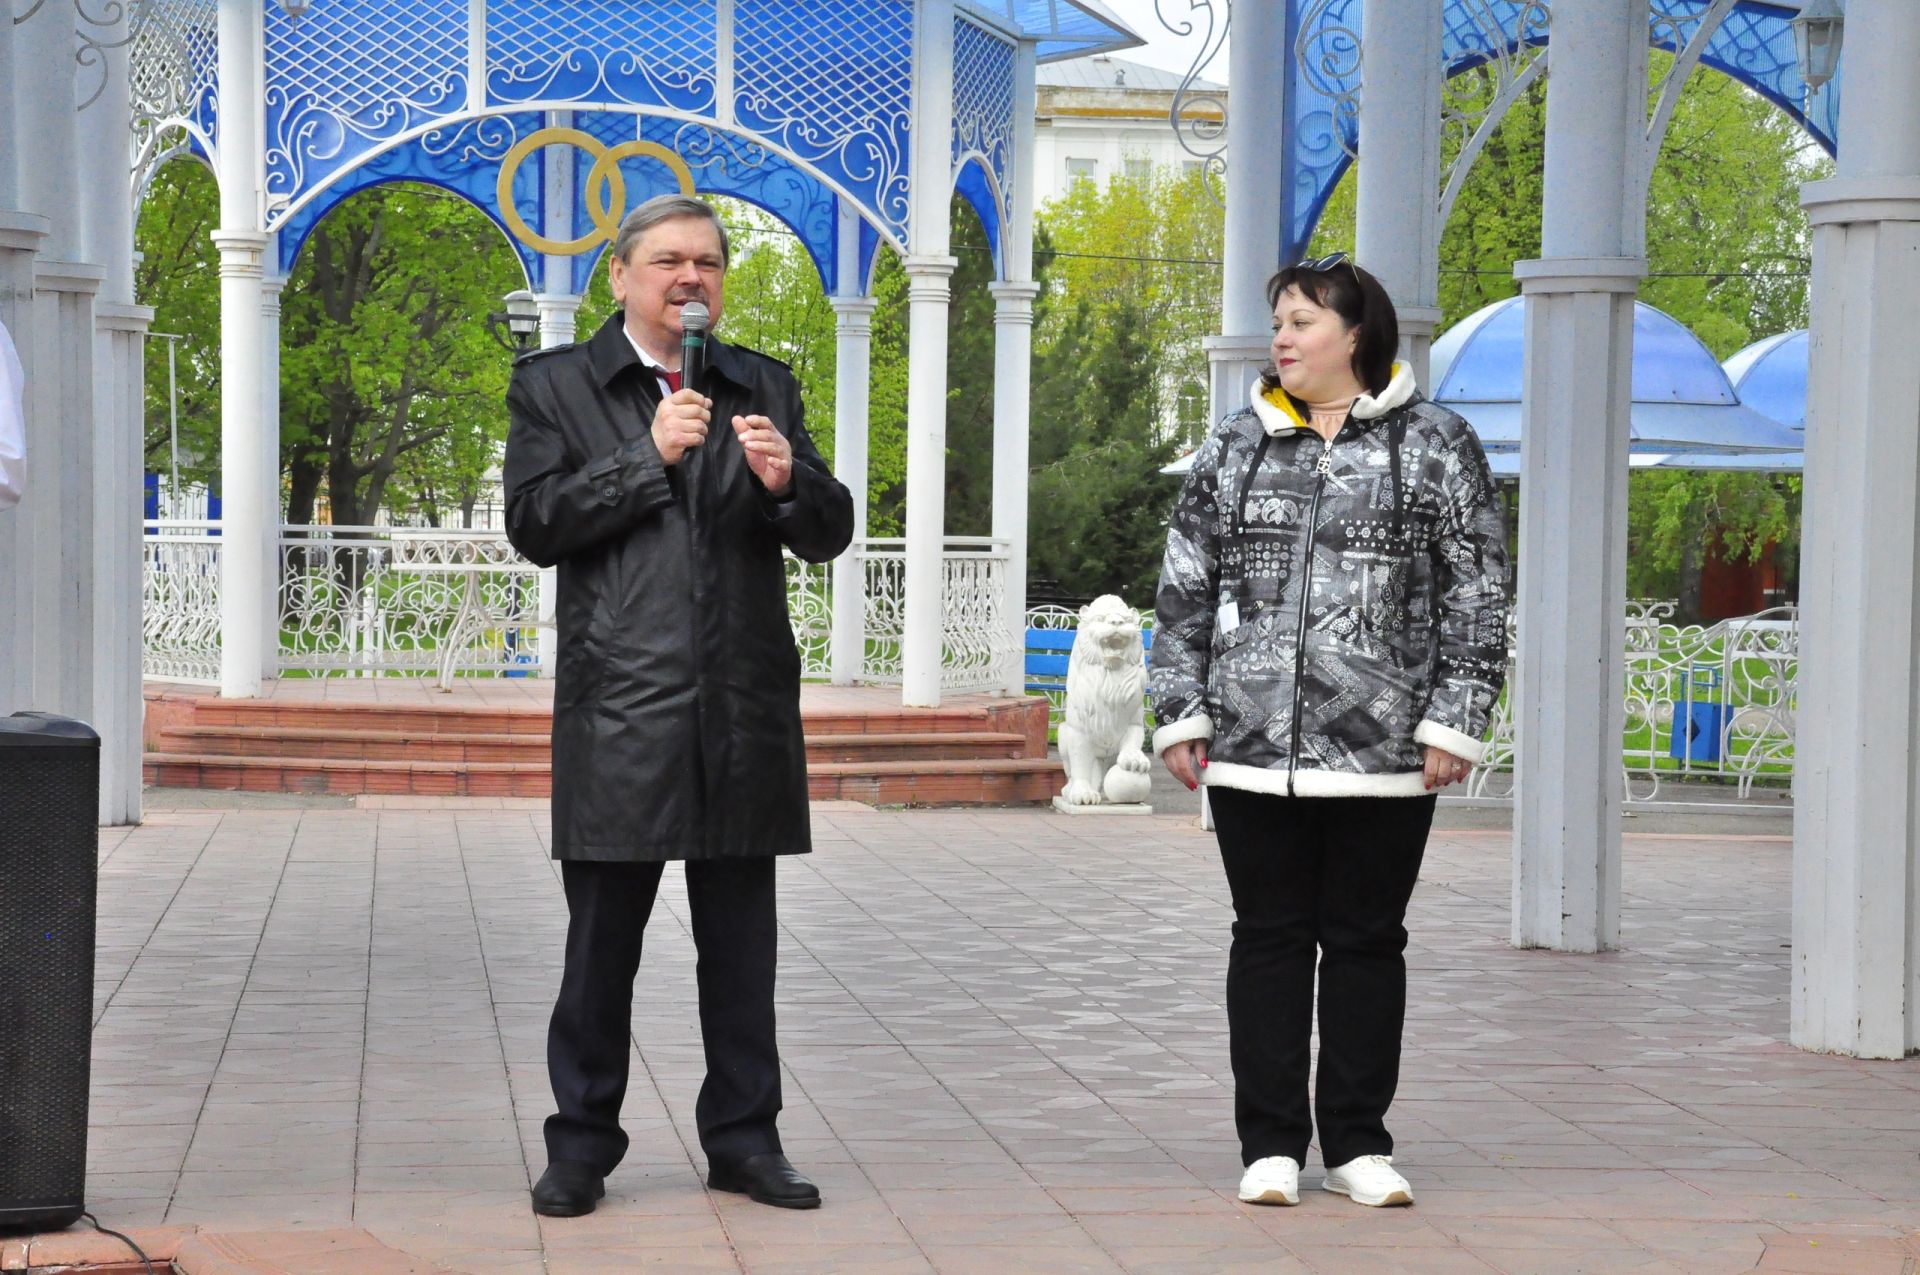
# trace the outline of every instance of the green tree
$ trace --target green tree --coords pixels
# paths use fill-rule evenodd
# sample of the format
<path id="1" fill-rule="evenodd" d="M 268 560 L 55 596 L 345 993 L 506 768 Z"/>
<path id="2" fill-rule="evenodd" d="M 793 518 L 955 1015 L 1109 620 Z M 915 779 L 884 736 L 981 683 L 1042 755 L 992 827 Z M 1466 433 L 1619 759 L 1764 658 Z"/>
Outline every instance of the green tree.
<path id="1" fill-rule="evenodd" d="M 1150 607 L 1177 482 L 1158 473 L 1175 453 L 1175 440 L 1162 432 L 1152 412 L 1154 370 L 1148 344 L 1148 319 L 1142 308 L 1123 304 L 1098 309 L 1079 299 L 1061 322 L 1058 335 L 1036 362 L 1029 533 L 1029 580 L 1052 583 L 1069 599 L 1116 592 L 1132 605 Z"/>
<path id="2" fill-rule="evenodd" d="M 358 193 L 327 216 L 306 244 L 282 297 L 280 443 L 290 522 L 309 522 L 323 494 L 336 524 L 370 523 L 380 507 L 439 520 L 451 508 L 470 508 L 484 473 L 496 462 L 506 423 L 502 402 L 508 359 L 487 336 L 481 321 L 503 293 L 524 283 L 508 245 L 477 208 L 431 187 L 389 186 Z M 218 216 L 217 188 L 199 164 L 173 162 L 158 172 L 142 204 L 136 231 L 138 297 L 156 310 L 155 330 L 179 332 L 178 379 L 183 480 L 217 481 L 219 473 L 220 305 L 217 257 L 209 237 Z M 164 467 L 168 450 L 166 343 L 155 341 L 147 350 L 147 453 L 149 466 Z"/>
<path id="3" fill-rule="evenodd" d="M 1042 308 L 1036 323 L 1036 346 L 1044 352 L 1082 300 L 1095 318 L 1134 310 L 1141 324 L 1142 352 L 1152 369 L 1141 388 L 1149 413 L 1190 445 L 1204 437 L 1209 371 L 1202 340 L 1219 328 L 1219 270 L 1223 251 L 1224 217 L 1198 172 L 1158 165 L 1118 173 L 1104 186 L 1081 180 L 1039 212 L 1051 249 L 1046 270 L 1048 288 L 1066 303 Z"/>
<path id="4" fill-rule="evenodd" d="M 322 219 L 296 265 L 283 299 L 281 415 L 290 471 L 289 522 L 306 522 L 323 482 L 334 524 L 365 525 L 387 502 L 388 487 L 404 464 L 414 468 L 413 492 L 434 490 L 468 504 L 481 476 L 495 461 L 505 433 L 504 391 L 510 362 L 486 332 L 482 318 L 524 278 L 507 243 L 483 214 L 465 201 L 428 187 L 381 186 L 353 195 Z"/>
<path id="5" fill-rule="evenodd" d="M 182 482 L 217 482 L 219 470 L 220 360 L 218 257 L 210 236 L 218 224 L 218 188 L 212 175 L 197 161 L 181 160 L 165 164 L 153 177 L 136 224 L 135 296 L 155 310 L 153 331 L 180 335 L 175 354 Z M 170 459 L 170 405 L 167 340 L 149 340 L 145 348 L 145 452 L 147 468 L 165 473 Z"/>

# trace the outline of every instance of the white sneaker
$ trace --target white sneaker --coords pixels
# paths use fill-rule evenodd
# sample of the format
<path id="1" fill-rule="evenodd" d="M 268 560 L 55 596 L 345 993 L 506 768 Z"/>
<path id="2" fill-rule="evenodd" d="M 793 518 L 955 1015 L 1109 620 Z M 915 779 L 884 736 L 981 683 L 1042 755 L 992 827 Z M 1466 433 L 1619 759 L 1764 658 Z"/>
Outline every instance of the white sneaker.
<path id="1" fill-rule="evenodd" d="M 1409 1182 L 1391 1167 L 1392 1157 L 1380 1155 L 1368 1155 L 1356 1158 L 1327 1171 L 1323 1186 L 1328 1191 L 1347 1195 L 1357 1203 L 1375 1207 L 1413 1204 L 1413 1198 Z"/>
<path id="2" fill-rule="evenodd" d="M 1247 1168 L 1239 1185 L 1238 1198 L 1244 1202 L 1289 1206 L 1298 1204 L 1298 1186 L 1299 1164 L 1290 1157 L 1274 1156 L 1260 1159 Z"/>

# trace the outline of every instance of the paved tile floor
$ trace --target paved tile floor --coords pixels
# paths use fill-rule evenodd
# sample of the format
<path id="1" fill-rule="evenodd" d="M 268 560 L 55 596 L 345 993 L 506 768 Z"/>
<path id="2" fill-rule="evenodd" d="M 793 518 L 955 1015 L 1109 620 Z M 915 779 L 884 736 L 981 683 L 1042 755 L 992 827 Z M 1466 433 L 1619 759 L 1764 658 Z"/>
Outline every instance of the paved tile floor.
<path id="1" fill-rule="evenodd" d="M 537 1221 L 525 1202 L 547 1107 L 542 1034 L 557 975 L 565 914 L 538 803 L 395 802 L 379 808 L 158 809 L 143 827 L 104 833 L 89 1199 L 104 1224 L 194 1222 L 223 1227 L 361 1225 L 395 1246 L 470 1272 L 766 1271 L 1511 1272 L 1912 1270 L 1920 1221 L 1920 1065 L 1812 1056 L 1786 1046 L 1789 844 L 1734 818 L 1718 834 L 1629 837 L 1624 952 L 1590 958 L 1507 947 L 1508 835 L 1494 828 L 1437 832 L 1414 904 L 1410 1036 L 1393 1126 L 1419 1205 L 1373 1212 L 1321 1191 L 1315 1162 L 1298 1209 L 1238 1205 L 1221 988 L 1229 917 L 1210 839 L 1187 818 L 1077 819 L 1033 811 L 905 812 L 816 807 L 817 854 L 783 862 L 782 1022 L 789 1154 L 822 1183 L 827 1207 L 796 1215 L 705 1192 L 690 1115 L 701 1066 L 683 890 L 670 871 L 637 991 L 631 1153 L 591 1218 Z"/>

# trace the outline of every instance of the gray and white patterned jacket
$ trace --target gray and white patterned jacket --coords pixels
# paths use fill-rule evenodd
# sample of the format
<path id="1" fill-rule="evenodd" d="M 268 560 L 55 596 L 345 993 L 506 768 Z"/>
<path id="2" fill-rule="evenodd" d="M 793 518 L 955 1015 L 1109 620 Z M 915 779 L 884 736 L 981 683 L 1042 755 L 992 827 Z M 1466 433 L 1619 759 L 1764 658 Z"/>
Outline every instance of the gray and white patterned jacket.
<path id="1" fill-rule="evenodd" d="M 1424 745 L 1434 745 L 1477 764 L 1506 668 L 1506 529 L 1483 451 L 1467 421 L 1417 394 L 1409 368 L 1396 363 L 1392 382 L 1378 398 L 1363 395 L 1330 445 L 1307 426 L 1284 393 L 1253 387 L 1251 406 L 1226 418 L 1196 455 L 1173 514 L 1158 592 L 1152 670 L 1156 752 L 1194 738 L 1210 740 L 1205 783 L 1290 796 L 1422 796 Z"/>

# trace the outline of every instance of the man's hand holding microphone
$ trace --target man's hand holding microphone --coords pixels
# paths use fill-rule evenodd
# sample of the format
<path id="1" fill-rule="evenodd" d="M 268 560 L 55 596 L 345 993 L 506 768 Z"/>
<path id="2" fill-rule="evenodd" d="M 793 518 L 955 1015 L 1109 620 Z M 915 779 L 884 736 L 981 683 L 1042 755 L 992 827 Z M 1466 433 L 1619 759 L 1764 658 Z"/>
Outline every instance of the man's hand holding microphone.
<path id="1" fill-rule="evenodd" d="M 708 311 L 704 303 L 689 301 L 680 308 L 683 337 L 682 364 L 682 388 L 662 400 L 655 413 L 652 429 L 654 442 L 665 466 L 675 465 L 691 448 L 704 444 L 711 422 L 712 401 L 693 388 L 703 377 Z M 735 416 L 730 423 L 741 443 L 750 470 L 771 495 L 782 496 L 792 481 L 792 446 L 767 417 L 761 415 Z"/>

